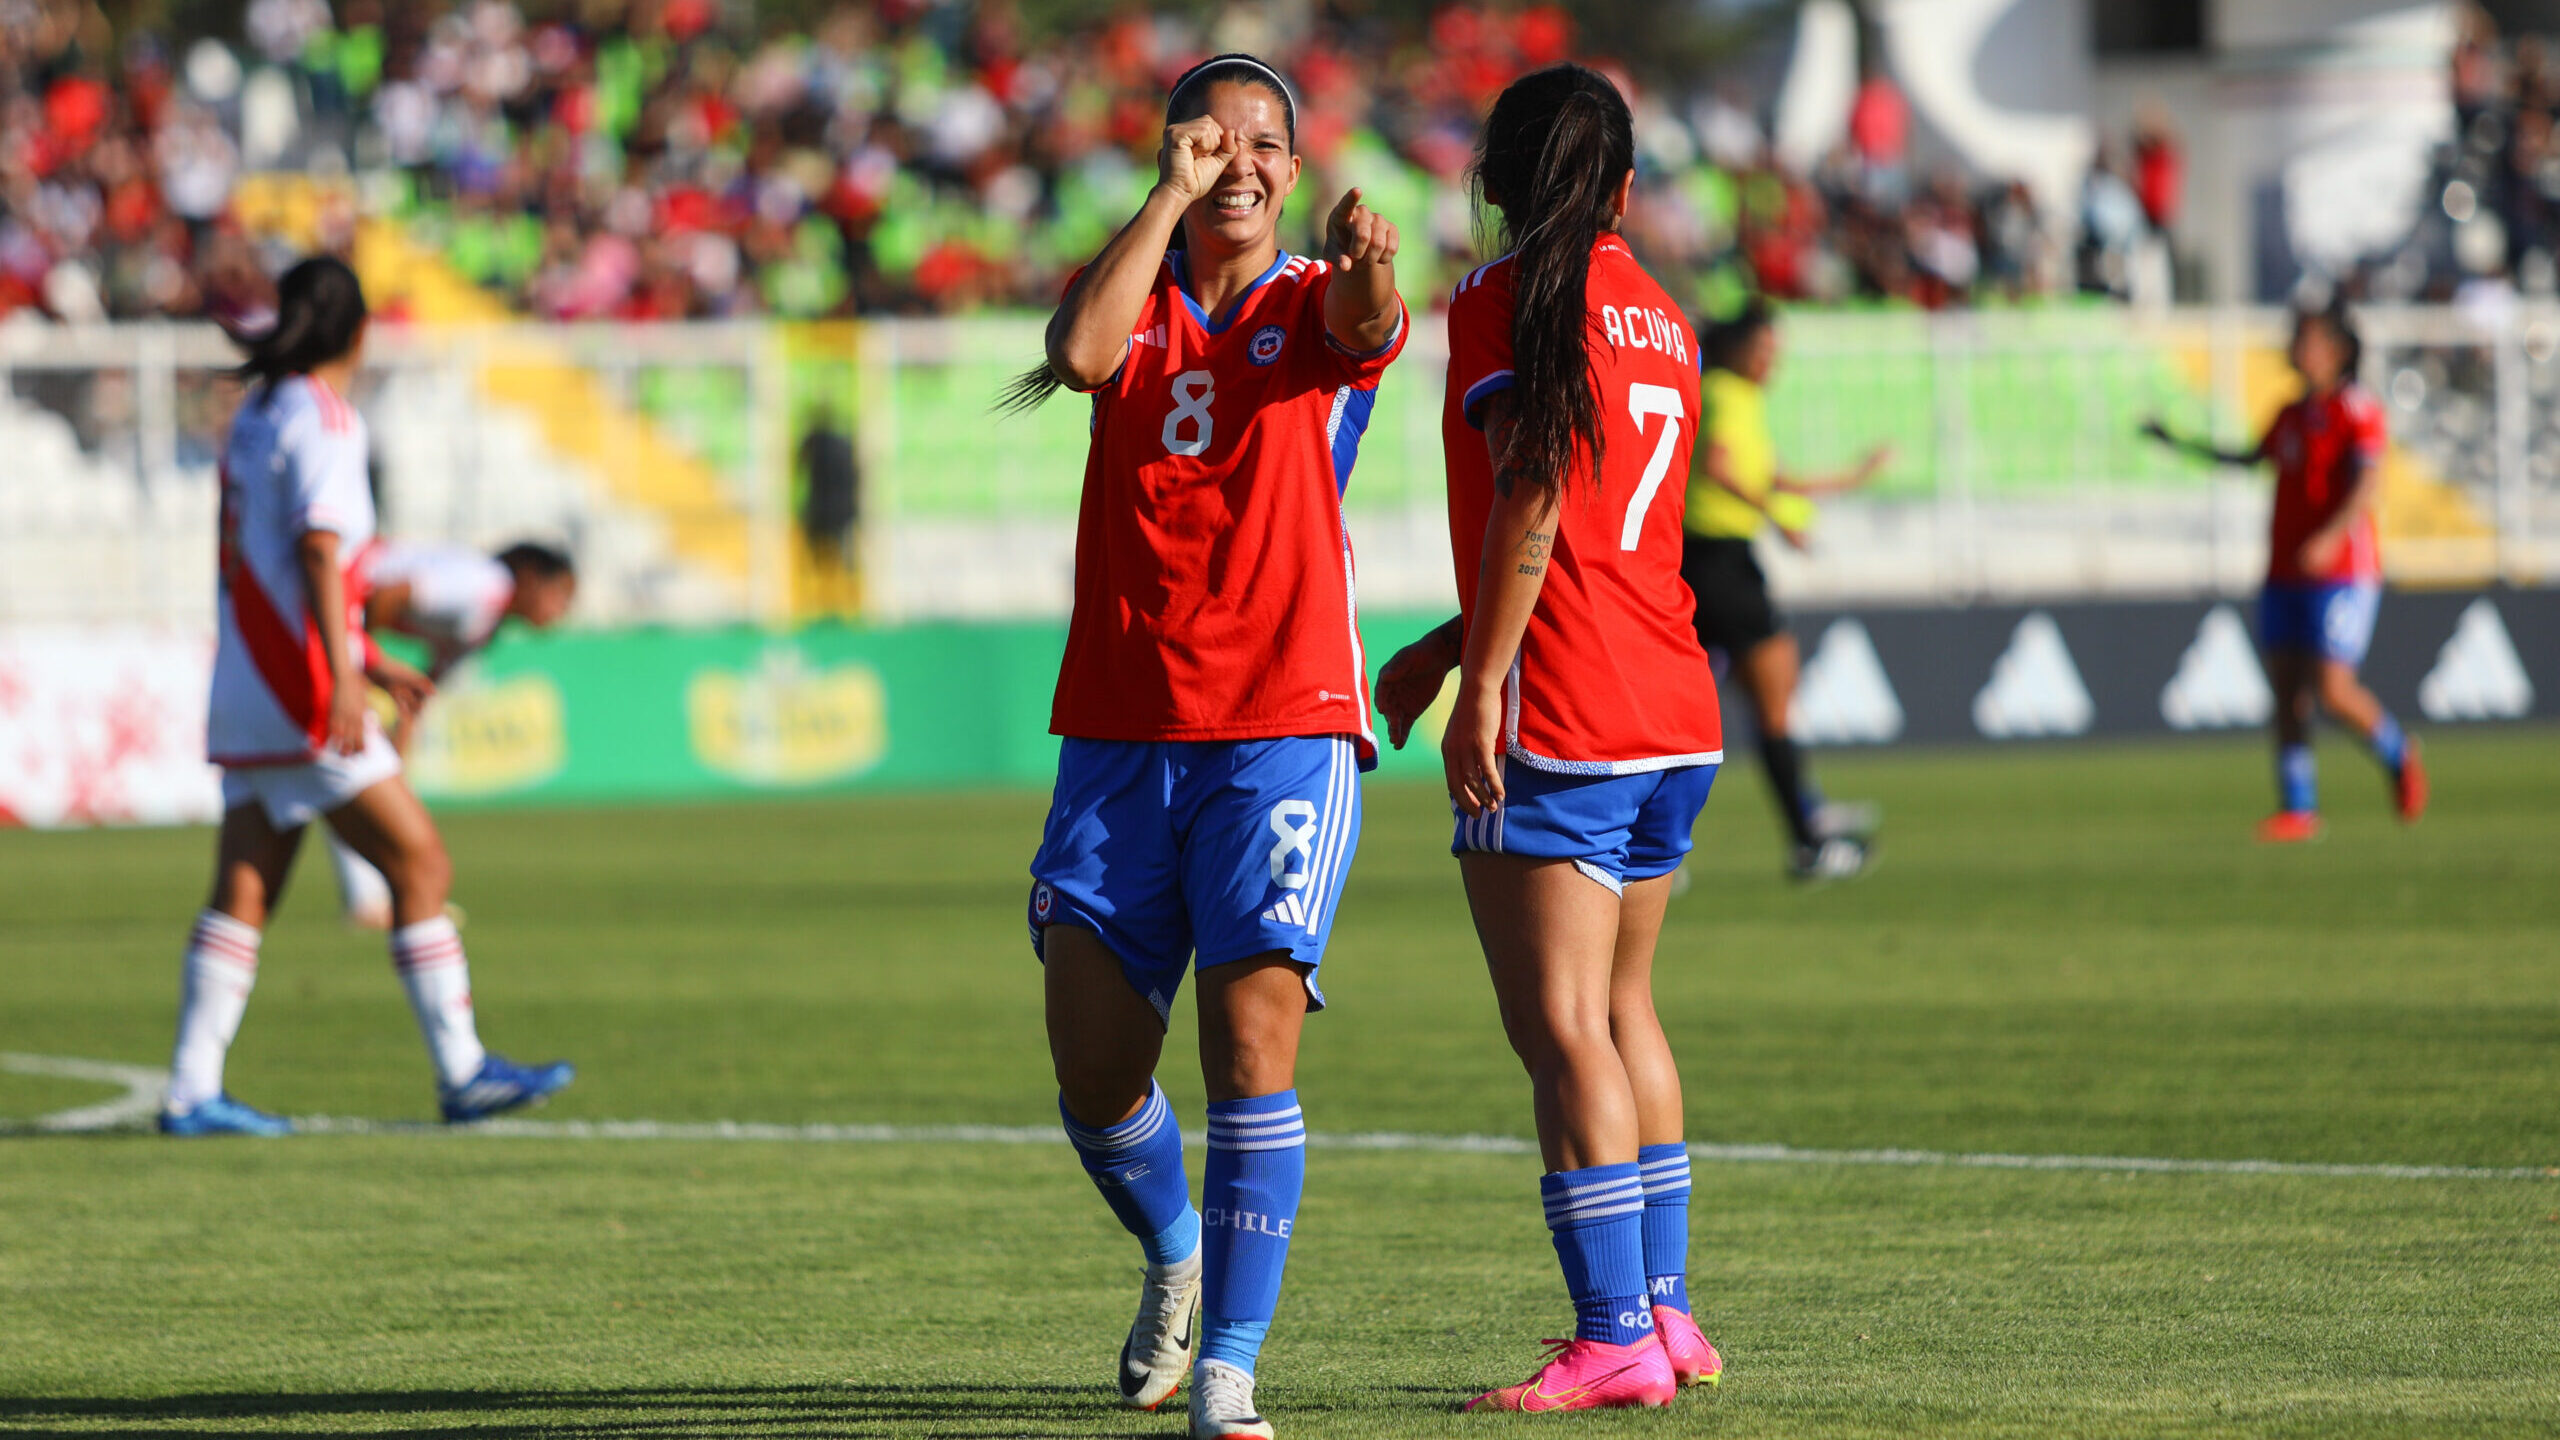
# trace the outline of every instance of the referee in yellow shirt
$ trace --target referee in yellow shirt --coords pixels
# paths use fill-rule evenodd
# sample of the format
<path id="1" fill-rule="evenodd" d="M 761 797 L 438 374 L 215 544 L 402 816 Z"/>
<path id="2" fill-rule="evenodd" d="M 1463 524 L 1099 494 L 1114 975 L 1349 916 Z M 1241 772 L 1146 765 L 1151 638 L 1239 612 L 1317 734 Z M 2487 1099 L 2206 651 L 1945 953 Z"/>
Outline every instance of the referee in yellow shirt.
<path id="1" fill-rule="evenodd" d="M 1726 676 L 1738 679 L 1754 713 L 1759 751 L 1788 831 L 1790 874 L 1804 880 L 1846 878 L 1863 872 L 1872 852 L 1872 825 L 1846 813 L 1850 807 L 1826 807 L 1807 775 L 1800 748 L 1789 734 L 1790 711 L 1800 668 L 1800 648 L 1784 627 L 1753 552 L 1754 539 L 1766 524 L 1797 550 L 1806 548 L 1812 496 L 1846 492 L 1870 482 L 1892 458 L 1888 447 L 1872 450 L 1853 471 L 1834 477 L 1795 477 L 1780 471 L 1766 416 L 1765 388 L 1777 357 L 1777 338 L 1770 309 L 1755 298 L 1734 319 L 1704 330 L 1707 366 L 1703 384 L 1705 436 L 1688 489 L 1682 572 L 1696 598 L 1695 625 L 1702 646 L 1726 652 Z"/>

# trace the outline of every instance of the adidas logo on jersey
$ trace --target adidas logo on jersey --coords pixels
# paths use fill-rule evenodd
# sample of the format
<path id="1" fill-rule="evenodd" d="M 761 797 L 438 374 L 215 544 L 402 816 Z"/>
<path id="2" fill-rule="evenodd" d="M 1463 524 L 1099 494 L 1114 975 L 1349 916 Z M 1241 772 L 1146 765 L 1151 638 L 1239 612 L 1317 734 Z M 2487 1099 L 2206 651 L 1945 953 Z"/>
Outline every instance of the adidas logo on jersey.
<path id="1" fill-rule="evenodd" d="M 1303 893 L 1290 893 L 1260 915 L 1262 919 L 1276 923 L 1303 927 L 1308 924 L 1309 920 Z"/>
<path id="2" fill-rule="evenodd" d="M 1131 342 L 1133 346 L 1146 346 L 1150 345 L 1160 348 L 1169 348 L 1167 327 L 1162 323 L 1141 332 L 1132 333 Z"/>

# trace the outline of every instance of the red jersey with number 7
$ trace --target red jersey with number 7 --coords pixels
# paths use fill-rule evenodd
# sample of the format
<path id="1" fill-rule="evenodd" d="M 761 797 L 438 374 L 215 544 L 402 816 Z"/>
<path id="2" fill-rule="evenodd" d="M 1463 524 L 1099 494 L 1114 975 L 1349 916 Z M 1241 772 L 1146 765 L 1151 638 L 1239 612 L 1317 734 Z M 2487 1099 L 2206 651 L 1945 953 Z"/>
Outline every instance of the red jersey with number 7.
<path id="1" fill-rule="evenodd" d="M 1566 477 L 1546 577 L 1506 687 L 1508 754 L 1530 767 L 1559 773 L 1616 775 L 1712 763 L 1722 759 L 1720 713 L 1713 673 L 1693 629 L 1694 598 L 1680 574 L 1686 484 L 1700 413 L 1700 350 L 1679 308 L 1636 262 L 1621 238 L 1611 233 L 1594 242 L 1586 288 L 1589 357 L 1605 444 L 1597 475 L 1584 452 Z M 1452 546 L 1463 610 L 1471 625 L 1495 482 L 1483 426 L 1485 403 L 1512 385 L 1514 260 L 1507 256 L 1473 272 L 1458 285 L 1448 312 L 1450 363 L 1443 422 Z"/>
<path id="2" fill-rule="evenodd" d="M 1053 705 L 1053 734 L 1125 741 L 1226 741 L 1340 734 L 1358 737 L 1363 765 L 1375 763 L 1364 655 L 1357 628 L 1354 564 L 1341 506 L 1381 377 L 1406 340 L 1404 317 L 1380 351 L 1355 355 L 1328 334 L 1322 305 L 1334 272 L 1322 261 L 1282 254 L 1218 324 L 1186 292 L 1182 252 L 1169 252 L 1135 324 L 1120 370 L 1092 399 L 1092 432 L 1079 516 L 1073 612 Z"/>

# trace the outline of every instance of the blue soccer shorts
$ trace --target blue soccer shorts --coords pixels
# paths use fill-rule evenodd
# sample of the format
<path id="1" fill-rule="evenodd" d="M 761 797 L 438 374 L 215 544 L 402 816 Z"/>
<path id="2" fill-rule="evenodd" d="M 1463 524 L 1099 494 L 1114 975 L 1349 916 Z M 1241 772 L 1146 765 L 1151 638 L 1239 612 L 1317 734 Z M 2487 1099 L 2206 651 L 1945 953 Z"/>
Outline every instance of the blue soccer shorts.
<path id="1" fill-rule="evenodd" d="M 2378 615 L 2382 587 L 2375 581 L 2340 583 L 2268 581 L 2262 591 L 2259 610 L 2259 642 L 2262 650 L 2309 652 L 2352 667 L 2360 665 L 2368 651 Z"/>
<path id="2" fill-rule="evenodd" d="M 1028 918 L 1036 955 L 1049 925 L 1070 923 L 1096 932 L 1119 960 L 1131 986 L 1167 1017 L 1188 964 L 1204 969 L 1278 950 L 1303 970 L 1311 1010 L 1325 1003 L 1315 980 L 1361 827 L 1360 756 L 1350 737 L 1301 737 L 1229 742 L 1133 742 L 1067 738 L 1033 876 Z"/>
<path id="3" fill-rule="evenodd" d="M 1583 873 L 1615 892 L 1628 883 L 1656 878 L 1676 870 L 1692 848 L 1692 833 L 1719 766 L 1707 764 L 1618 776 L 1569 775 L 1537 769 L 1512 758 L 1503 761 L 1504 804 L 1483 816 L 1472 818 L 1457 810 L 1452 854 L 1498 853 L 1574 862 Z"/>

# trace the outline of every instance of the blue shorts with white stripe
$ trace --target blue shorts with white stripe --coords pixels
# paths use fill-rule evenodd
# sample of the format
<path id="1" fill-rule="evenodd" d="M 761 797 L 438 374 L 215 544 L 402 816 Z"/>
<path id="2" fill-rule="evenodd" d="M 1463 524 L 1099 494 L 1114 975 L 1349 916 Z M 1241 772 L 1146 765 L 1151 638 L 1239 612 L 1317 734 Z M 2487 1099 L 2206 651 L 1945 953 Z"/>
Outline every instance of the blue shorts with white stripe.
<path id="1" fill-rule="evenodd" d="M 1033 862 L 1028 920 L 1036 954 L 1050 925 L 1073 924 L 1097 933 L 1118 958 L 1132 987 L 1167 1016 L 1188 965 L 1207 968 L 1279 950 L 1304 968 L 1310 1009 L 1324 1005 L 1315 978 L 1358 838 L 1361 814 L 1358 753 L 1351 736 L 1218 742 L 1135 742 L 1066 738 L 1041 847 Z"/>
<path id="2" fill-rule="evenodd" d="M 1720 767 L 1706 764 L 1613 776 L 1559 775 L 1506 757 L 1502 775 L 1506 796 L 1503 807 L 1474 818 L 1456 810 L 1452 854 L 1499 853 L 1573 862 L 1584 874 L 1615 892 L 1628 883 L 1656 878 L 1676 870 L 1692 848 L 1692 831 Z"/>

